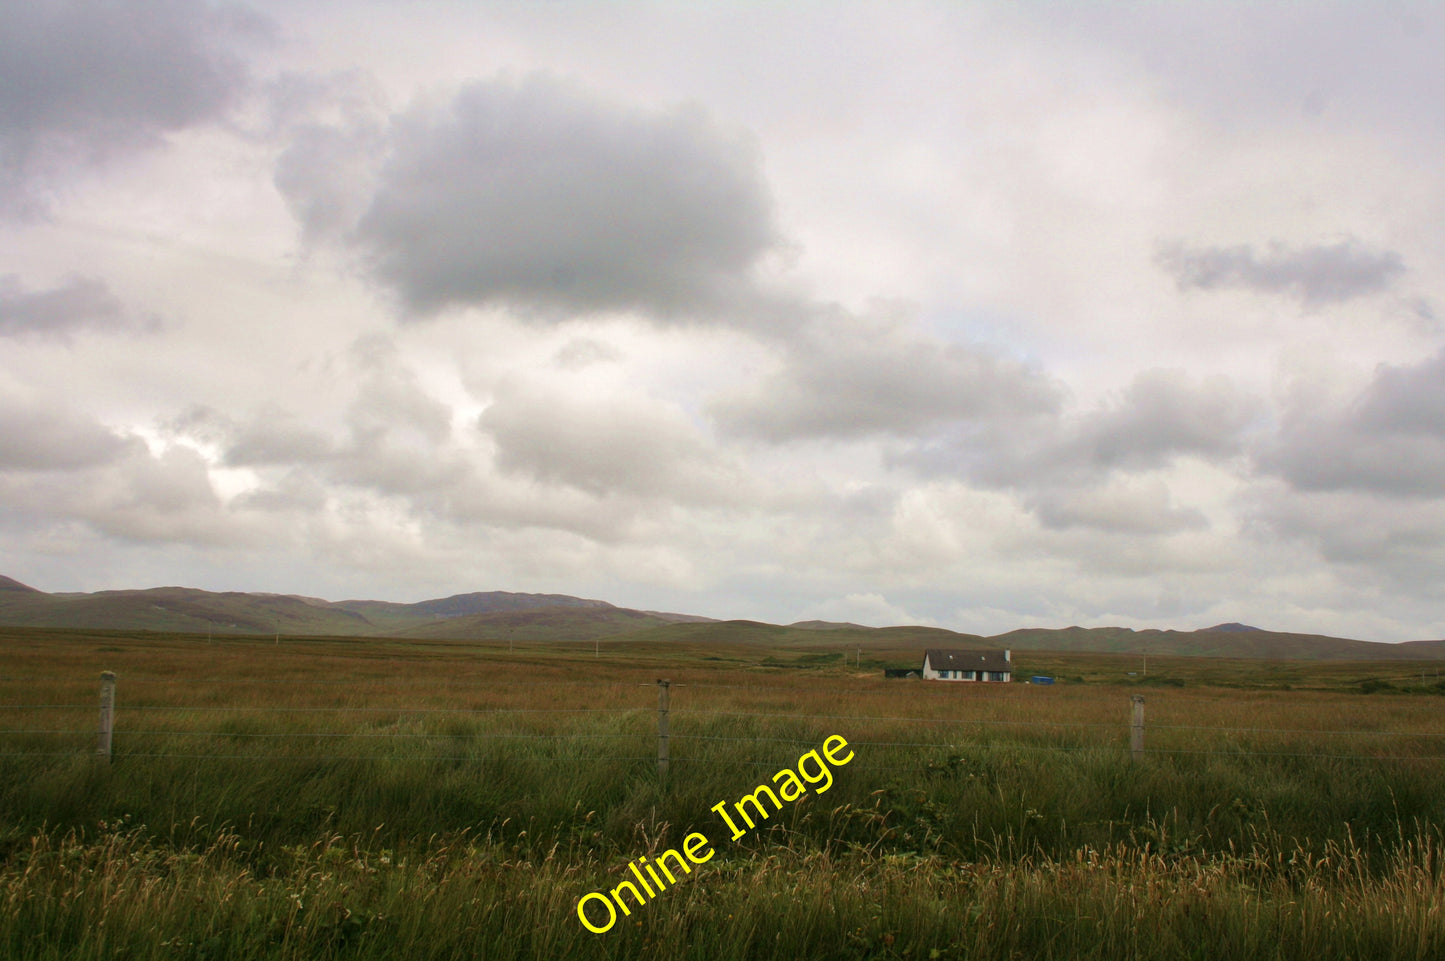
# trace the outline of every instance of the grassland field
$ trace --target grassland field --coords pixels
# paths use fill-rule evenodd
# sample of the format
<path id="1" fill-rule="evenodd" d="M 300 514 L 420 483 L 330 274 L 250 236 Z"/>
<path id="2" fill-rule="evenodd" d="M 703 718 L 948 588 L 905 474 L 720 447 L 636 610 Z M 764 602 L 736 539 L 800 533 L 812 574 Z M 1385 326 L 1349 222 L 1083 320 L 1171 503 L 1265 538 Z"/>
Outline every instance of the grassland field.
<path id="1" fill-rule="evenodd" d="M 1445 700 L 1437 662 L 1231 661 L 1140 656 L 1015 652 L 1016 678 L 1051 674 L 1058 684 L 960 685 L 883 678 L 884 666 L 915 666 L 922 650 L 907 645 L 830 646 L 825 631 L 798 648 L 756 644 L 530 643 L 183 635 L 0 629 L 0 957 L 20 959 L 583 958 L 735 959 L 1270 958 L 1445 958 Z M 713 839 L 717 855 L 601 935 L 585 931 L 575 913 L 579 897 L 618 885 L 631 860 L 675 847 L 693 830 Z M 825 794 L 809 793 L 734 843 L 709 808 L 747 793 L 834 733 L 856 751 Z M 118 674 L 113 759 L 94 758 L 99 673 Z M 658 771 L 658 678 L 669 679 L 669 772 Z M 1129 756 L 1131 696 L 1146 697 L 1146 754 Z"/>

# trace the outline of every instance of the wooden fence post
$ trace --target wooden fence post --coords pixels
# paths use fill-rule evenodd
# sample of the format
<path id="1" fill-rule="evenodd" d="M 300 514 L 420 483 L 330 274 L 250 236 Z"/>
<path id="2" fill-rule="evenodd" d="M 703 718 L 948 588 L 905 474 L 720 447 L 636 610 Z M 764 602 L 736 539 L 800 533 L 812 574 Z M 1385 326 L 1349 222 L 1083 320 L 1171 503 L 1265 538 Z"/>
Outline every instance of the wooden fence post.
<path id="1" fill-rule="evenodd" d="M 1144 709 L 1145 699 L 1143 695 L 1136 694 L 1131 696 L 1132 708 L 1131 741 L 1131 758 L 1134 762 L 1142 759 L 1144 751 Z"/>
<path id="2" fill-rule="evenodd" d="M 669 719 L 670 681 L 665 679 L 657 680 L 659 694 L 658 709 L 658 748 L 657 763 L 659 776 L 665 778 L 668 771 L 669 761 Z"/>
<path id="3" fill-rule="evenodd" d="M 106 671 L 101 673 L 100 704 L 100 716 L 98 736 L 97 756 L 107 762 L 111 761 L 114 717 L 115 687 L 116 676 L 114 672 Z"/>

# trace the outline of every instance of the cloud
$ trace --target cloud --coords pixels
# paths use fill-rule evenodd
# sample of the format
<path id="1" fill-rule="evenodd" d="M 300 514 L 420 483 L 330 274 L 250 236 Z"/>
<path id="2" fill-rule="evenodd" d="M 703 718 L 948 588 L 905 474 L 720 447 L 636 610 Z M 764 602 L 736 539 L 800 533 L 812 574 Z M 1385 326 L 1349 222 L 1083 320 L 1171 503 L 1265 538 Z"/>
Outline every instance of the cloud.
<path id="1" fill-rule="evenodd" d="M 274 168 L 273 181 L 301 225 L 307 244 L 343 241 L 362 216 L 377 186 L 378 169 L 388 150 L 387 131 L 388 119 L 387 98 L 375 77 L 360 69 L 329 75 L 286 73 L 270 82 L 266 89 L 272 134 L 287 143 Z"/>
<path id="2" fill-rule="evenodd" d="M 978 419 L 1006 419 L 1054 411 L 1061 398 L 1061 387 L 1040 371 L 983 346 L 945 343 L 918 333 L 896 319 L 857 317 L 840 310 L 818 311 L 811 325 L 786 344 L 782 366 L 747 389 L 717 398 L 708 409 L 723 431 L 779 444 L 805 438 L 847 439 L 882 435 L 913 436 L 945 424 Z"/>
<path id="3" fill-rule="evenodd" d="M 631 310 L 670 320 L 714 313 L 749 295 L 752 271 L 779 242 L 758 152 L 748 137 L 720 128 L 696 108 L 653 111 L 615 105 L 555 79 L 535 74 L 518 81 L 503 79 L 470 83 L 444 103 L 421 103 L 394 117 L 382 133 L 363 124 L 309 129 L 292 145 L 278 167 L 276 181 L 310 236 L 340 235 L 342 221 L 357 216 L 345 236 L 375 279 L 393 291 L 411 315 L 426 315 L 457 307 L 501 305 L 535 317 Z M 384 158 L 370 170 L 357 169 L 357 156 Z"/>
<path id="4" fill-rule="evenodd" d="M 225 451 L 223 461 L 224 465 L 236 467 L 255 467 L 300 464 L 325 459 L 333 454 L 332 440 L 326 433 L 309 426 L 287 411 L 269 410 L 262 412 L 240 429 Z"/>
<path id="5" fill-rule="evenodd" d="M 623 360 L 623 354 L 616 347 L 590 338 L 582 337 L 573 339 L 561 347 L 553 356 L 553 363 L 558 367 L 569 370 L 579 370 L 596 364 L 613 363 Z"/>
<path id="6" fill-rule="evenodd" d="M 451 442 L 452 407 L 425 391 L 416 373 L 399 360 L 394 345 L 382 339 L 361 343 L 349 353 L 353 390 L 337 412 L 322 410 L 303 417 L 277 404 L 267 404 L 236 420 L 207 408 L 191 408 L 165 425 L 174 435 L 191 438 L 219 449 L 219 462 L 226 467 L 265 468 L 307 468 L 332 482 L 366 488 L 384 495 L 413 495 L 453 483 L 460 469 Z"/>
<path id="7" fill-rule="evenodd" d="M 1261 402 L 1221 376 L 1196 380 L 1178 369 L 1153 369 L 1139 372 L 1126 388 L 1089 410 L 1067 415 L 1057 411 L 995 422 L 964 423 L 891 453 L 888 461 L 928 477 L 953 477 L 982 489 L 1011 492 L 1046 532 L 1089 531 L 1121 537 L 1151 538 L 1207 529 L 1211 525 L 1204 512 L 1182 500 L 1167 473 L 1188 456 L 1221 465 L 1239 458 L 1238 469 L 1244 469 L 1248 435 L 1263 411 Z"/>
<path id="8" fill-rule="evenodd" d="M 1351 590 L 1372 591 L 1382 579 L 1420 599 L 1438 602 L 1440 566 L 1445 562 L 1445 500 L 1409 500 L 1360 489 L 1299 490 L 1277 481 L 1261 484 L 1252 491 L 1244 505 L 1246 531 L 1263 544 L 1294 541 L 1306 544 L 1328 563 L 1348 568 L 1342 578 Z"/>
<path id="9" fill-rule="evenodd" d="M 1381 365 L 1367 385 L 1345 405 L 1323 406 L 1309 397 L 1294 398 L 1285 410 L 1278 433 L 1255 454 L 1264 472 L 1280 476 L 1298 490 L 1371 492 L 1392 497 L 1445 498 L 1445 354 L 1444 350 L 1414 365 Z"/>
<path id="10" fill-rule="evenodd" d="M 1139 470 L 1160 467 L 1176 456 L 1190 455 L 1218 461 L 1241 452 L 1243 432 L 1261 411 L 1257 400 L 1236 387 L 1226 376 L 1212 376 L 1195 383 L 1185 371 L 1177 369 L 1152 369 L 1138 373 L 1120 397 L 1079 418 L 1068 436 L 1053 452 L 1057 464 L 1083 464 L 1093 468 Z"/>
<path id="11" fill-rule="evenodd" d="M 1070 416 L 1039 416 L 1009 424 L 969 425 L 947 437 L 918 444 L 895 458 L 927 474 L 961 474 L 990 487 L 1031 489 L 1045 486 L 1098 484 L 1112 473 L 1135 473 L 1163 468 L 1180 456 L 1194 456 L 1217 462 L 1243 453 L 1245 433 L 1262 411 L 1259 401 L 1220 375 L 1196 381 L 1179 369 L 1153 369 L 1140 372 L 1121 393 L 1100 403 L 1096 408 Z"/>
<path id="12" fill-rule="evenodd" d="M 1433 111 L 1445 92 L 1435 46 L 1445 21 L 1438 4 L 1301 4 L 1275 2 L 1224 6 L 1209 3 L 1026 5 L 1017 9 L 1038 28 L 1079 41 L 1101 42 L 1109 62 L 1143 66 L 1160 92 L 1222 130 L 1281 126 L 1293 132 L 1332 124 L 1438 150 L 1440 133 Z"/>
<path id="13" fill-rule="evenodd" d="M 35 525 L 49 520 L 62 526 L 79 522 L 106 537 L 142 544 L 178 543 L 239 546 L 253 541 L 259 530 L 247 517 L 226 512 L 213 487 L 205 460 L 190 448 L 175 445 L 154 456 L 141 442 L 127 448 L 121 456 L 93 466 L 43 477 L 0 472 L 0 503 L 22 510 Z"/>
<path id="14" fill-rule="evenodd" d="M 720 504 L 735 502 L 748 484 L 678 408 L 626 393 L 597 396 L 546 391 L 513 382 L 504 385 L 477 423 L 496 443 L 496 464 L 502 471 L 526 476 L 547 484 L 570 486 L 599 498 L 614 495 L 662 499 L 671 503 Z"/>
<path id="15" fill-rule="evenodd" d="M 207 407 L 191 407 L 161 424 L 161 433 L 173 444 L 207 451 L 216 468 L 237 472 L 246 485 L 226 505 L 241 520 L 248 511 L 289 517 L 294 523 L 326 527 L 315 536 L 338 535 L 375 522 L 416 536 L 420 529 L 445 540 L 492 531 L 550 530 L 596 543 L 617 543 L 653 530 L 675 504 L 728 504 L 746 485 L 677 411 L 633 397 L 569 399 L 565 392 L 505 383 L 496 393 L 482 430 L 453 431 L 454 408 L 434 395 L 389 342 L 372 339 L 346 355 L 352 385 L 333 410 L 324 405 L 301 412 L 272 402 L 235 417 Z"/>
<path id="16" fill-rule="evenodd" d="M 1167 485 L 1156 477 L 1141 481 L 1112 480 L 1101 485 L 1078 489 L 1057 488 L 1034 492 L 1026 498 L 1027 506 L 1037 515 L 1044 528 L 1055 530 L 1086 528 L 1107 532 L 1138 535 L 1172 534 L 1178 531 L 1203 529 L 1209 527 L 1207 518 L 1197 509 L 1180 507 L 1175 502 Z"/>
<path id="17" fill-rule="evenodd" d="M 0 337 L 40 336 L 61 337 L 82 329 L 120 329 L 137 326 L 126 314 L 120 301 L 102 280 L 88 277 L 73 277 L 53 289 L 27 292 L 15 275 L 0 276 Z"/>
<path id="18" fill-rule="evenodd" d="M 119 0 L 95 2 L 61 1 L 0 4 L 0 213 L 34 215 L 46 209 L 45 190 L 66 172 L 102 162 L 115 155 L 153 146 L 169 133 L 225 116 L 248 85 L 247 71 L 237 52 L 269 33 L 263 19 L 234 4 L 221 7 L 188 0 Z"/>
<path id="19" fill-rule="evenodd" d="M 1155 261 L 1173 277 L 1181 290 L 1204 290 L 1241 289 L 1292 296 L 1311 307 L 1372 295 L 1388 289 L 1405 270 L 1402 257 L 1396 251 L 1373 251 L 1352 237 L 1334 244 L 1292 248 L 1273 242 L 1263 254 L 1246 245 L 1223 247 L 1191 247 L 1177 241 L 1159 244 Z"/>
<path id="20" fill-rule="evenodd" d="M 109 463 L 144 445 L 139 439 L 123 437 L 83 414 L 62 408 L 11 398 L 0 403 L 0 471 L 74 471 Z"/>

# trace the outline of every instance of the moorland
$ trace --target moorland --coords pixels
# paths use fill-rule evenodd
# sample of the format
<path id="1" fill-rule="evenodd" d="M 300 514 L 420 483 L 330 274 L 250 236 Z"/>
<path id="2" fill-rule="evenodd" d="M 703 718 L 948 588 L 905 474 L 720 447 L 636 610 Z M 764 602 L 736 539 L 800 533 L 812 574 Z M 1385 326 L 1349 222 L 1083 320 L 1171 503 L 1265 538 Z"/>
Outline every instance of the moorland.
<path id="1" fill-rule="evenodd" d="M 1433 958 L 1445 956 L 1441 845 L 1445 840 L 1445 704 L 1438 660 L 1230 658 L 1015 649 L 1016 677 L 1051 675 L 1055 684 L 955 685 L 883 677 L 883 668 L 915 664 L 931 633 L 791 628 L 784 638 L 766 625 L 674 621 L 665 639 L 620 635 L 539 641 L 198 633 L 21 627 L 0 629 L 0 955 L 11 958 L 648 958 L 675 959 L 870 958 Z M 829 735 L 845 736 L 856 756 L 821 795 L 813 790 L 735 842 L 718 832 L 715 857 L 602 935 L 585 930 L 574 912 L 584 893 L 617 887 L 628 863 L 677 847 L 690 831 L 714 832 L 712 805 L 744 795 Z M 117 674 L 113 753 L 95 757 L 99 672 Z M 1130 753 L 1131 699 L 1142 694 L 1147 714 L 1144 755 Z M 668 679 L 668 765 L 659 770 L 659 679 Z"/>

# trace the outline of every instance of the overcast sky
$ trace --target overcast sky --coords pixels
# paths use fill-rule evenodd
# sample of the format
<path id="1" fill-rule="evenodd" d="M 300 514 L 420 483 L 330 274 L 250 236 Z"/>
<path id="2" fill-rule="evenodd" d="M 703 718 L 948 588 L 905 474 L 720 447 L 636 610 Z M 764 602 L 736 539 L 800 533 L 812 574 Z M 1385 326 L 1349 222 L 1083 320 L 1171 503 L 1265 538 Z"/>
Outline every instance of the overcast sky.
<path id="1" fill-rule="evenodd" d="M 1445 637 L 1445 57 L 1445 6 L 1431 3 L 430 3 L 3 0 L 0 4 L 0 572 L 50 592 L 180 585 L 406 601 L 477 590 L 547 591 L 719 617 L 930 624 L 984 634 L 1026 626 L 1201 627 L 1224 621 L 1381 640 Z"/>

